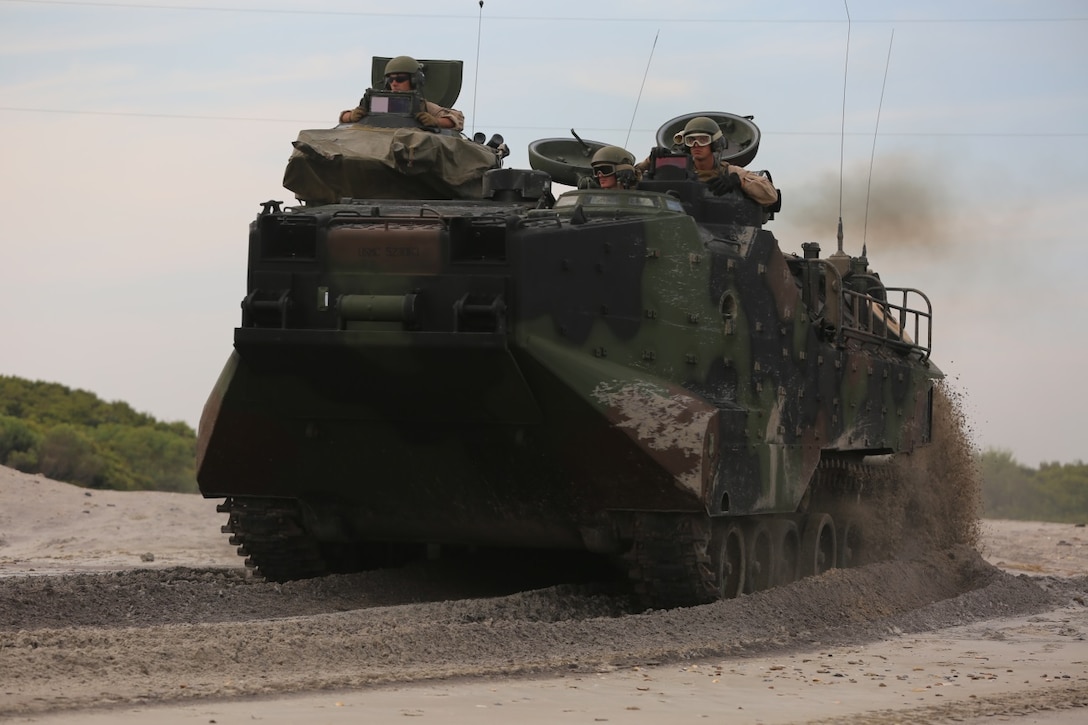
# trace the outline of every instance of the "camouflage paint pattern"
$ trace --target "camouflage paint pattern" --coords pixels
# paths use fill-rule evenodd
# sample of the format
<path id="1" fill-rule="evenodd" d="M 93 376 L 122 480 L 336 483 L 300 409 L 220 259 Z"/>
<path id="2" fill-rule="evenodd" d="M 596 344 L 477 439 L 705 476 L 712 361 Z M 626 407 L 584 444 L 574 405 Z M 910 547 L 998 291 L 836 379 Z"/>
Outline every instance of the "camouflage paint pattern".
<path id="1" fill-rule="evenodd" d="M 784 254 L 752 202 L 740 197 L 705 198 L 698 182 L 676 182 L 685 187 L 672 196 L 648 190 L 568 192 L 551 210 L 491 201 L 369 201 L 283 210 L 268 206 L 251 225 L 248 290 L 234 351 L 206 406 L 199 430 L 198 481 L 205 496 L 284 497 L 303 501 L 309 532 L 323 541 L 396 541 L 516 545 L 620 550 L 622 512 L 687 512 L 712 517 L 798 511 L 821 459 L 908 451 L 929 441 L 932 383 L 939 375 L 925 348 L 874 334 L 851 334 L 849 314 L 835 314 L 844 277 L 825 260 Z"/>

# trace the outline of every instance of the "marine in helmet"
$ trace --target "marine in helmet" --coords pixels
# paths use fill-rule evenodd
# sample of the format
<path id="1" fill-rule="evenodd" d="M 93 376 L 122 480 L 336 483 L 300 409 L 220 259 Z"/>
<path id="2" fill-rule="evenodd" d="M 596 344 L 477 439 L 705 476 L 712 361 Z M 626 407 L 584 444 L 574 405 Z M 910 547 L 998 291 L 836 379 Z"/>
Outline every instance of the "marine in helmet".
<path id="1" fill-rule="evenodd" d="M 384 89 L 400 92 L 415 90 L 422 91 L 424 77 L 422 65 L 411 56 L 398 56 L 388 61 L 385 68 Z M 415 119 L 424 126 L 431 126 L 460 131 L 464 128 L 464 114 L 456 109 L 445 108 L 425 100 L 424 105 L 425 110 L 419 112 Z M 357 123 L 365 117 L 366 111 L 362 106 L 342 111 L 339 117 L 339 123 Z"/>
<path id="2" fill-rule="evenodd" d="M 635 167 L 635 158 L 629 151 L 617 146 L 604 146 L 595 153 L 591 160 L 591 165 L 596 181 L 602 189 L 632 188 L 641 175 Z"/>
<path id="3" fill-rule="evenodd" d="M 715 195 L 722 195 L 738 189 L 758 203 L 765 206 L 773 204 L 778 200 L 778 193 L 770 179 L 764 175 L 748 171 L 742 167 L 732 165 L 721 159 L 721 154 L 725 149 L 726 143 L 720 128 L 714 120 L 703 115 L 689 120 L 682 131 L 675 134 L 673 142 L 687 150 L 691 157 L 696 174 Z"/>

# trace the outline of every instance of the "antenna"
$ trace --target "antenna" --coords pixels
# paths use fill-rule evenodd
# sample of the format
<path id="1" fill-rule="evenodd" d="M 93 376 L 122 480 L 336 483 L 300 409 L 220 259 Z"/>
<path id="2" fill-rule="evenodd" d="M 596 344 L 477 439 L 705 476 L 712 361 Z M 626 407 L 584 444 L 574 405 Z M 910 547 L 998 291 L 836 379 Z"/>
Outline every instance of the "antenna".
<path id="1" fill-rule="evenodd" d="M 843 102 L 840 136 L 840 169 L 839 210 L 837 234 L 838 249 L 836 254 L 843 255 L 843 228 L 842 217 L 843 195 L 843 165 L 845 126 L 847 75 L 849 60 L 849 47 L 851 22 L 847 0 L 843 0 L 848 22 L 846 51 L 844 69 L 844 79 Z"/>
<path id="2" fill-rule="evenodd" d="M 874 130 L 874 135 L 866 193 L 865 212 L 863 231 L 863 250 L 862 255 L 866 257 L 867 224 L 871 184 L 880 117 L 890 61 L 892 46 L 894 39 L 894 27 L 891 34 L 880 100 L 878 104 L 876 123 Z"/>
<path id="3" fill-rule="evenodd" d="M 624 144 L 624 148 L 628 146 L 631 131 L 633 126 L 638 107 L 644 87 L 648 72 L 660 31 L 658 28 L 653 42 L 640 88 L 640 89 L 633 112 L 627 135 Z"/>
<path id="4" fill-rule="evenodd" d="M 471 130 L 475 132 L 476 104 L 478 84 L 480 49 L 480 42 L 482 23 L 482 11 L 484 4 L 484 0 L 479 0 L 479 15 L 477 41 L 477 46 L 476 65 L 474 77 L 473 105 L 472 110 L 472 116 L 473 120 Z"/>

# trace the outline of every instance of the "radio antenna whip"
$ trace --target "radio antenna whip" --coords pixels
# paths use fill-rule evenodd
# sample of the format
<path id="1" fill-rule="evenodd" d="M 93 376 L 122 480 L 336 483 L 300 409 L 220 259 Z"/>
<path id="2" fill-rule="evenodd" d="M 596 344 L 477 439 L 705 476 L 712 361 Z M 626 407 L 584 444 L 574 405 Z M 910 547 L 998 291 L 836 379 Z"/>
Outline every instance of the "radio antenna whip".
<path id="1" fill-rule="evenodd" d="M 843 255 L 843 227 L 842 218 L 843 196 L 843 152 L 845 129 L 845 119 L 847 79 L 849 60 L 849 47 L 851 23 L 847 0 L 843 0 L 848 22 L 847 33 L 846 54 L 844 68 L 844 80 L 843 103 L 840 136 L 840 177 L 838 226 L 837 230 L 838 254 Z"/>
<path id="2" fill-rule="evenodd" d="M 880 99 L 878 105 L 870 163 L 866 194 L 865 213 L 863 231 L 863 245 L 862 256 L 866 256 L 867 222 L 868 218 L 871 184 L 880 117 L 890 61 L 892 46 L 894 39 L 894 27 L 891 32 L 885 70 Z"/>
<path id="3" fill-rule="evenodd" d="M 649 69 L 660 31 L 658 28 L 651 49 L 637 99 L 633 112 L 626 139 L 625 138 L 624 148 L 628 146 L 631 130 L 632 130 L 637 110 L 648 74 Z"/>
<path id="4" fill-rule="evenodd" d="M 474 77 L 474 90 L 473 95 L 472 118 L 473 118 L 472 131 L 475 132 L 476 105 L 479 70 L 480 46 L 480 41 L 482 25 L 482 11 L 484 4 L 484 0 L 479 0 L 479 15 L 477 41 L 476 67 Z"/>

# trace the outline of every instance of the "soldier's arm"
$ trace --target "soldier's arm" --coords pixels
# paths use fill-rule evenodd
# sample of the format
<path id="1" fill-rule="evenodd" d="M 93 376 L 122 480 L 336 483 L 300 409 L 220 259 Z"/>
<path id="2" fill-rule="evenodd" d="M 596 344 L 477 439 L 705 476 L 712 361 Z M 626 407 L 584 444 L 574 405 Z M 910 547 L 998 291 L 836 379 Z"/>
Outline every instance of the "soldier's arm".
<path id="1" fill-rule="evenodd" d="M 341 112 L 339 116 L 339 123 L 354 123 L 359 121 L 366 115 L 361 106 L 353 109 L 348 109 Z"/>
<path id="2" fill-rule="evenodd" d="M 763 206 L 767 206 L 776 202 L 778 198 L 778 194 L 772 182 L 764 175 L 751 172 L 739 167 L 726 164 L 725 173 L 735 173 L 740 177 L 741 189 L 747 196 Z"/>
<path id="3" fill-rule="evenodd" d="M 437 118 L 442 126 L 449 128 L 456 131 L 461 131 L 464 127 L 464 118 L 463 113 L 455 109 L 450 109 L 444 108 L 428 101 L 425 106 L 427 111 Z M 442 119 L 446 119 L 450 125 L 442 123 Z"/>

